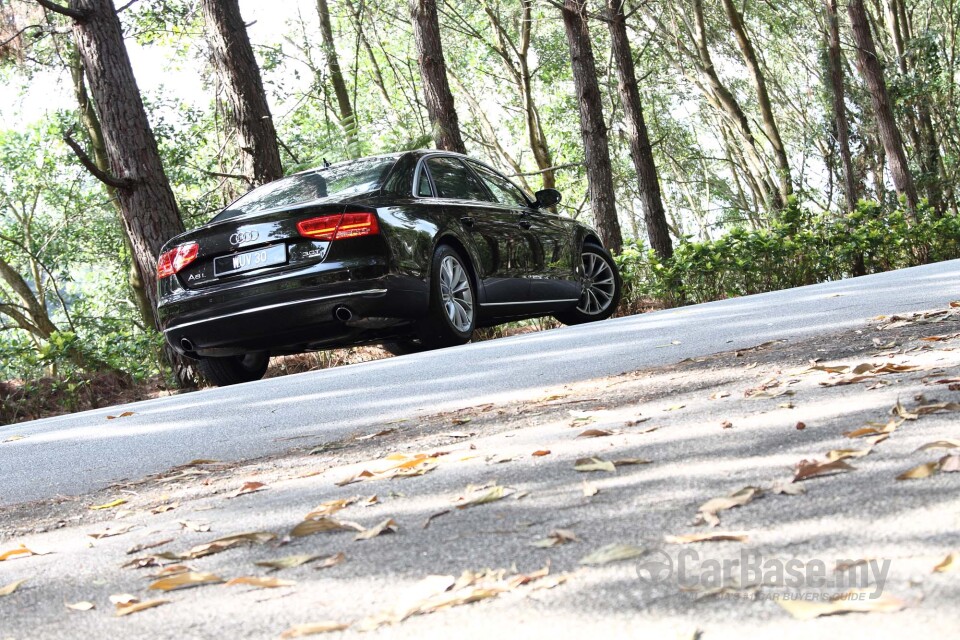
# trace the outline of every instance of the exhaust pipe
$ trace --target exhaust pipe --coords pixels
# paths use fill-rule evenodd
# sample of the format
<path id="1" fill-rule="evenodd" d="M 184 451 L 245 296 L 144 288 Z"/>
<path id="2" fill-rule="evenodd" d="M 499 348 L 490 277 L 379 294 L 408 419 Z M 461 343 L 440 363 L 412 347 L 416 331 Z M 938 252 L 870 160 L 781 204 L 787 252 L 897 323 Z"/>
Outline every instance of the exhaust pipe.
<path id="1" fill-rule="evenodd" d="M 196 349 L 193 344 L 190 340 L 186 338 L 182 338 L 180 342 L 181 348 L 186 352 L 192 352 Z"/>
<path id="2" fill-rule="evenodd" d="M 345 323 L 350 321 L 353 317 L 353 312 L 346 306 L 341 305 L 334 309 L 334 317 L 341 322 Z"/>

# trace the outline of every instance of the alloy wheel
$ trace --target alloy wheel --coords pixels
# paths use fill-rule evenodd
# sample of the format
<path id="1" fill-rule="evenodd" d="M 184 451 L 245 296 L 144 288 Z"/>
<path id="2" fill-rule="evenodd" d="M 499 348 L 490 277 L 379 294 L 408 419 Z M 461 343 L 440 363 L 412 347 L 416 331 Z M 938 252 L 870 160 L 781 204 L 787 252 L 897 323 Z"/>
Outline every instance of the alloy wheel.
<path id="1" fill-rule="evenodd" d="M 616 291 L 616 282 L 615 275 L 611 266 L 602 256 L 594 252 L 586 251 L 582 254 L 583 274 L 583 290 L 577 308 L 580 312 L 591 316 L 600 314 L 607 310 L 614 299 Z"/>
<path id="2" fill-rule="evenodd" d="M 440 267 L 440 290 L 442 302 L 448 319 L 454 328 L 461 332 L 467 332 L 472 328 L 474 309 L 474 299 L 468 275 L 459 261 L 451 255 L 443 256 Z"/>

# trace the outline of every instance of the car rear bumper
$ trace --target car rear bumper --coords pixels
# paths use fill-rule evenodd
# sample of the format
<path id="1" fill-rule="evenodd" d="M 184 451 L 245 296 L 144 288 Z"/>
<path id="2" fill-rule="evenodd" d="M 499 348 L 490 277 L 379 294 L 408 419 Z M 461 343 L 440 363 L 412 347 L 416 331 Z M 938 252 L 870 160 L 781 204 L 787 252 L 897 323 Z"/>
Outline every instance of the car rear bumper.
<path id="1" fill-rule="evenodd" d="M 406 325 L 426 312 L 429 296 L 426 284 L 414 278 L 395 275 L 385 275 L 380 277 L 303 286 L 301 282 L 284 284 L 275 282 L 257 287 L 215 292 L 185 291 L 160 305 L 158 311 L 165 338 L 176 351 L 189 357 L 219 357 L 255 351 L 292 352 L 334 347 L 369 341 L 396 333 L 396 327 Z M 349 319 L 335 317 L 340 307 L 349 311 Z"/>

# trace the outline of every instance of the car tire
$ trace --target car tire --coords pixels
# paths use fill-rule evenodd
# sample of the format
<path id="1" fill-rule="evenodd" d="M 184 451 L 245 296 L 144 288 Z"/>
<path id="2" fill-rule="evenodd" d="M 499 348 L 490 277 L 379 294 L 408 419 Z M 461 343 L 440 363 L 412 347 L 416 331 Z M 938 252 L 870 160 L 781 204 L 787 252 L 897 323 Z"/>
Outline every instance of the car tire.
<path id="1" fill-rule="evenodd" d="M 242 355 L 225 357 L 210 357 L 201 359 L 198 363 L 199 371 L 207 381 L 217 386 L 225 386 L 258 380 L 262 378 L 269 366 L 269 354 L 265 352 L 253 352 Z"/>
<path id="2" fill-rule="evenodd" d="M 460 345 L 469 342 L 476 326 L 476 289 L 466 259 L 453 247 L 442 244 L 436 248 L 431 266 L 430 293 L 430 302 L 427 317 L 418 323 L 418 332 L 421 348 L 432 349 Z"/>
<path id="3" fill-rule="evenodd" d="M 567 326 L 603 320 L 610 317 L 616 310 L 620 302 L 621 297 L 622 283 L 617 267 L 609 253 L 596 245 L 585 244 L 581 252 L 581 259 L 583 270 L 582 279 L 583 291 L 575 309 L 554 315 L 556 319 Z"/>

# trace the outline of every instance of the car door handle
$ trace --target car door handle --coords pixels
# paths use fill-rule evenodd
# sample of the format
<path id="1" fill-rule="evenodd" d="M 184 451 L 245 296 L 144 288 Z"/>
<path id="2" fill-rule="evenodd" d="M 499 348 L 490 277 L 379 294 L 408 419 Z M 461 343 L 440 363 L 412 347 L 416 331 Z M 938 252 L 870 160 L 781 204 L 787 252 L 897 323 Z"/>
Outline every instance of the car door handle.
<path id="1" fill-rule="evenodd" d="M 518 226 L 525 230 L 527 230 L 531 228 L 532 224 L 530 221 L 526 220 L 522 220 L 518 222 Z"/>
<path id="2" fill-rule="evenodd" d="M 475 218 L 467 216 L 469 217 L 462 217 L 461 220 L 462 224 L 467 227 L 472 227 L 474 223 L 474 219 Z"/>

